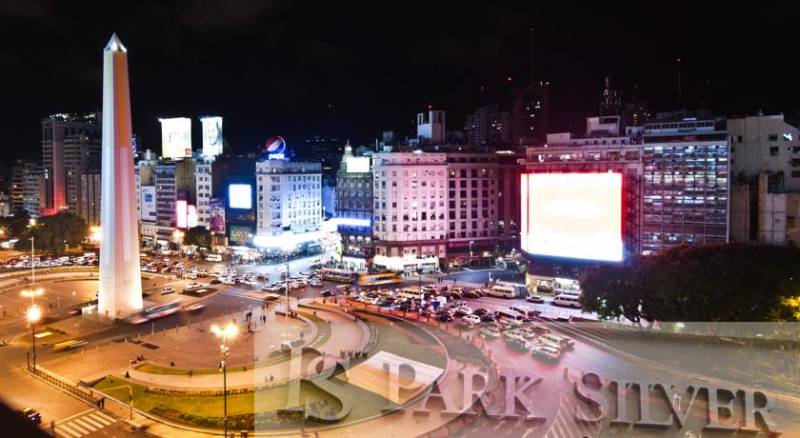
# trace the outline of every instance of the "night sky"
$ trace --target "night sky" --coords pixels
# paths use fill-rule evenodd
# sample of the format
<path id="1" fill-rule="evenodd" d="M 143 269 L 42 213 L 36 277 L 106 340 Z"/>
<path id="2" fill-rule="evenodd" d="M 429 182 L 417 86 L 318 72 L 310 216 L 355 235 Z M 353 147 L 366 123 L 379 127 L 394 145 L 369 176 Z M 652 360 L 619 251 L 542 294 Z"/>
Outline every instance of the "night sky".
<path id="1" fill-rule="evenodd" d="M 3 0 L 0 4 L 0 117 L 3 128 L 2 150 L 5 164 L 18 157 L 39 158 L 42 116 L 58 112 L 79 112 L 99 109 L 101 102 L 101 51 L 112 32 L 117 32 L 129 51 L 133 125 L 144 147 L 160 150 L 159 117 L 192 116 L 194 148 L 200 144 L 198 115 L 223 115 L 225 137 L 236 151 L 253 150 L 271 135 L 283 135 L 295 150 L 313 133 L 352 139 L 355 144 L 369 142 L 383 130 L 409 131 L 415 113 L 428 105 L 448 111 L 448 130 L 461 129 L 465 114 L 527 82 L 530 62 L 528 28 L 536 28 L 536 61 L 538 76 L 552 82 L 554 128 L 580 130 L 582 116 L 595 110 L 604 75 L 610 75 L 618 88 L 629 97 L 635 83 L 652 110 L 670 110 L 678 107 L 676 57 L 683 59 L 684 107 L 706 106 L 723 115 L 764 112 L 793 112 L 800 107 L 800 83 L 796 69 L 798 10 L 758 3 L 745 7 L 712 7 L 694 3 L 640 2 L 638 7 L 612 10 L 607 2 L 551 8 L 534 1 L 515 3 L 492 1 L 359 2 L 150 0 L 94 3 L 34 0 Z"/>

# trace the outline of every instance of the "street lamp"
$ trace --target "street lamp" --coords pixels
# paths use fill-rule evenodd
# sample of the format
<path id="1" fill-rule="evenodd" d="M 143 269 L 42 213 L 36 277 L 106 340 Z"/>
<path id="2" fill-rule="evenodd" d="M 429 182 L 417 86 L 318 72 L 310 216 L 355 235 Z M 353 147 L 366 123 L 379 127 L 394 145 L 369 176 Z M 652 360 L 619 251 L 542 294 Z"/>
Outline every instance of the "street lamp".
<path id="1" fill-rule="evenodd" d="M 32 352 L 32 362 L 33 372 L 36 373 L 36 356 L 35 333 L 35 323 L 41 318 L 42 314 L 41 310 L 36 304 L 32 304 L 26 311 L 26 317 L 31 326 Z"/>
<path id="2" fill-rule="evenodd" d="M 289 296 L 290 267 L 289 258 L 289 253 L 294 247 L 293 242 L 288 238 L 284 238 L 282 245 L 282 249 L 284 253 L 285 257 L 286 268 L 285 289 L 285 335 L 287 342 L 289 339 L 289 305 L 290 307 Z"/>
<path id="3" fill-rule="evenodd" d="M 226 364 L 226 360 L 229 355 L 229 348 L 227 344 L 228 339 L 234 338 L 238 332 L 238 328 L 234 322 L 229 322 L 223 328 L 216 325 L 212 325 L 211 330 L 216 336 L 222 338 L 222 344 L 220 345 L 221 365 L 223 376 L 223 387 L 224 409 L 224 436 L 228 437 L 227 400 L 227 387 Z"/>
<path id="4" fill-rule="evenodd" d="M 472 241 L 469 241 L 469 253 L 470 261 L 472 260 L 473 256 L 473 252 L 472 248 L 474 243 L 474 240 L 470 240 Z"/>

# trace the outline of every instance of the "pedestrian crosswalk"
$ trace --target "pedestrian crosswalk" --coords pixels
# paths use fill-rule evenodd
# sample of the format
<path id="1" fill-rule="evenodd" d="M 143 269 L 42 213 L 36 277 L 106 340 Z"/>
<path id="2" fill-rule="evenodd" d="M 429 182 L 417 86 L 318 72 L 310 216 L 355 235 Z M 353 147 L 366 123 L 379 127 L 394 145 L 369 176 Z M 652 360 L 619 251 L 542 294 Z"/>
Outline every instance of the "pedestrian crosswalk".
<path id="1" fill-rule="evenodd" d="M 91 409 L 56 423 L 55 428 L 55 437 L 78 438 L 84 436 L 102 429 L 113 424 L 117 421 L 109 416 L 95 409 Z"/>
<path id="2" fill-rule="evenodd" d="M 573 405 L 562 393 L 558 411 L 550 428 L 544 436 L 544 438 L 562 438 L 585 437 L 596 437 L 599 433 L 599 426 L 576 422 L 573 416 L 576 409 L 583 411 L 583 408 Z M 586 416 L 588 416 L 586 412 L 581 412 Z"/>

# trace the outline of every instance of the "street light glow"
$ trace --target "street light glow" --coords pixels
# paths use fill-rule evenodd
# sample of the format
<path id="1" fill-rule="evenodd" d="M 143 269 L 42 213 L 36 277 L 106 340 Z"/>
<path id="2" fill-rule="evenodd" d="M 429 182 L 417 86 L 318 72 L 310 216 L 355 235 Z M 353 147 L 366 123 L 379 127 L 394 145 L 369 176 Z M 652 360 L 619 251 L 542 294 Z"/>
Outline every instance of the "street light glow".
<path id="1" fill-rule="evenodd" d="M 34 298 L 43 295 L 44 291 L 41 287 L 36 289 L 30 290 L 23 290 L 20 292 L 20 296 L 28 298 Z"/>
<path id="2" fill-rule="evenodd" d="M 92 226 L 90 229 L 90 235 L 89 237 L 91 241 L 96 242 L 100 242 L 102 238 L 102 230 L 100 226 Z"/>
<path id="3" fill-rule="evenodd" d="M 228 322 L 224 327 L 220 327 L 215 324 L 211 326 L 211 330 L 216 336 L 228 339 L 234 338 L 238 332 L 238 327 L 232 322 Z"/>
<path id="4" fill-rule="evenodd" d="M 26 317 L 29 322 L 33 323 L 38 322 L 42 315 L 42 312 L 38 305 L 34 304 L 27 309 L 26 313 Z"/>

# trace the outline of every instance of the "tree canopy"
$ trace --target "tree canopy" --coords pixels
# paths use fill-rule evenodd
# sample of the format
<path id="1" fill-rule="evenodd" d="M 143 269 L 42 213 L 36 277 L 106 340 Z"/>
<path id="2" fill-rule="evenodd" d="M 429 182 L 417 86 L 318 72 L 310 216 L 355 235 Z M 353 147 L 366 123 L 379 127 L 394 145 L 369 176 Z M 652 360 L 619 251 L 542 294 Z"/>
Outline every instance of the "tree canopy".
<path id="1" fill-rule="evenodd" d="M 195 245 L 201 247 L 209 247 L 211 243 L 211 234 L 209 230 L 202 226 L 198 226 L 191 228 L 187 229 L 184 239 L 184 244 L 189 245 Z"/>
<path id="2" fill-rule="evenodd" d="M 88 227 L 85 221 L 79 216 L 66 211 L 63 211 L 56 214 L 39 218 L 36 225 L 26 228 L 20 236 L 20 240 L 16 244 L 16 249 L 21 250 L 30 250 L 30 238 L 34 236 L 36 251 L 59 253 L 63 251 L 66 245 L 73 246 L 79 245 L 87 235 Z"/>
<path id="3" fill-rule="evenodd" d="M 608 319 L 624 316 L 632 321 L 800 321 L 800 248 L 780 246 L 737 244 L 685 246 L 675 248 L 658 255 L 634 257 L 622 264 L 598 266 L 586 272 L 581 281 L 583 292 L 582 302 L 585 310 L 596 311 L 601 318 Z"/>

